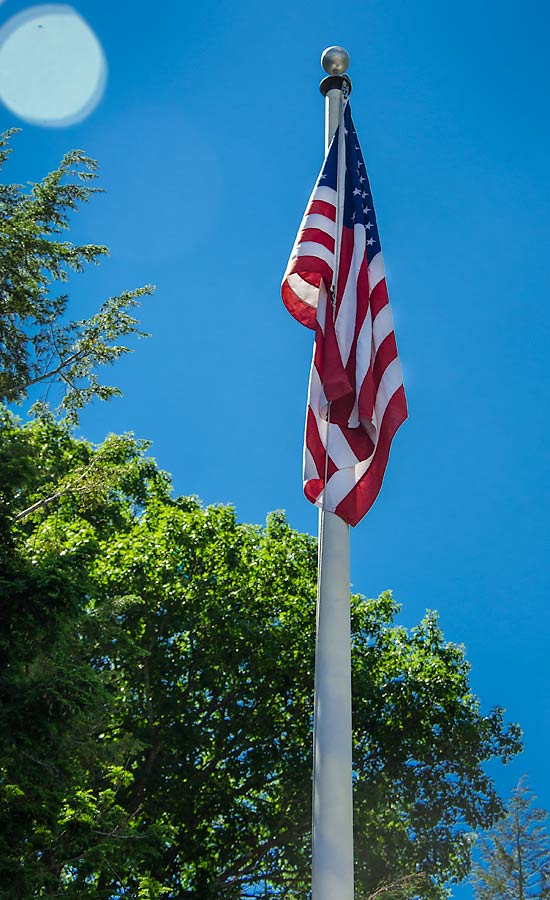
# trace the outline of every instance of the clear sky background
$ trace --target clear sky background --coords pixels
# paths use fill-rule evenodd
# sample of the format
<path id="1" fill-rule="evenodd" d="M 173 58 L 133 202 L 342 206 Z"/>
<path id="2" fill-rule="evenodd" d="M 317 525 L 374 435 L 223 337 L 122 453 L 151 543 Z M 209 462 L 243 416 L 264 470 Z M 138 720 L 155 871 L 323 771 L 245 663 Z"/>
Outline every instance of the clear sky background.
<path id="1" fill-rule="evenodd" d="M 206 0 L 202 3 L 82 0 L 46 21 L 42 7 L 35 32 L 15 34 L 10 19 L 31 7 L 20 0 L 5 0 L 0 7 L 0 118 L 3 126 L 23 126 L 4 176 L 9 181 L 37 180 L 56 166 L 63 152 L 77 146 L 100 160 L 103 194 L 75 222 L 75 237 L 111 246 L 110 260 L 72 281 L 73 317 L 89 315 L 104 297 L 151 281 L 157 294 L 144 304 L 142 322 L 153 336 L 109 374 L 126 396 L 108 405 L 97 404 L 83 415 L 82 435 L 99 442 L 109 431 L 130 431 L 153 441 L 152 454 L 174 478 L 176 492 L 197 494 L 207 503 L 233 503 L 242 521 L 263 522 L 269 510 L 284 508 L 293 527 L 316 534 L 317 512 L 301 495 L 302 436 L 312 335 L 287 315 L 278 288 L 302 213 L 322 161 L 324 118 L 319 57 L 326 45 L 341 43 L 351 54 L 352 108 L 373 189 L 411 417 L 398 433 L 380 499 L 352 535 L 352 587 L 370 597 L 389 587 L 403 607 L 401 622 L 412 627 L 429 607 L 438 609 L 447 639 L 467 645 L 473 687 L 485 709 L 500 704 L 525 730 L 525 753 L 509 768 L 495 767 L 496 782 L 505 795 L 525 771 L 542 807 L 550 808 L 548 529 L 550 215 L 549 8 L 540 0 L 443 3 L 432 0 L 367 0 L 354 4 Z M 41 26 L 36 52 L 25 52 Z"/>

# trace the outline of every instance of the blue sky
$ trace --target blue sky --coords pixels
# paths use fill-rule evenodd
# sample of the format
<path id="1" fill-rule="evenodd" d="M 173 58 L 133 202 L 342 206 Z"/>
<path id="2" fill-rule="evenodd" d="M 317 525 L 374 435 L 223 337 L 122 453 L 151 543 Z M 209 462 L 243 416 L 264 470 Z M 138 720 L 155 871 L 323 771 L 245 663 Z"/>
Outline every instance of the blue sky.
<path id="1" fill-rule="evenodd" d="M 316 512 L 301 491 L 301 445 L 312 335 L 289 316 L 279 298 L 279 285 L 305 204 L 322 161 L 324 117 L 319 56 L 327 45 L 340 43 L 350 51 L 353 112 L 373 190 L 411 417 L 396 437 L 384 486 L 375 507 L 352 533 L 353 588 L 371 597 L 389 587 L 403 607 L 402 622 L 413 626 L 427 607 L 439 610 L 446 638 L 467 645 L 473 687 L 485 708 L 498 704 L 525 729 L 525 752 L 515 764 L 494 773 L 505 794 L 525 771 L 541 805 L 550 808 L 547 761 L 550 756 L 548 569 L 548 369 L 550 269 L 550 203 L 547 34 L 550 14 L 539 1 L 444 4 L 430 0 L 342 4 L 279 1 L 277 10 L 259 2 L 116 4 L 92 0 L 73 5 L 97 36 L 108 67 L 103 98 L 84 120 L 50 128 L 24 122 L 6 107 L 0 107 L 1 126 L 22 125 L 5 177 L 12 181 L 38 179 L 55 166 L 64 150 L 78 146 L 100 160 L 104 194 L 77 217 L 75 236 L 111 246 L 110 260 L 73 281 L 74 317 L 86 315 L 107 295 L 152 281 L 157 295 L 144 304 L 142 322 L 153 336 L 111 374 L 126 396 L 112 404 L 95 406 L 83 415 L 82 434 L 99 442 L 107 432 L 130 430 L 153 441 L 152 453 L 173 476 L 177 492 L 199 494 L 205 502 L 234 503 L 242 521 L 262 522 L 271 509 L 284 508 L 294 528 L 316 533 Z M 28 3 L 6 0 L 0 7 L 2 24 L 29 7 Z"/>

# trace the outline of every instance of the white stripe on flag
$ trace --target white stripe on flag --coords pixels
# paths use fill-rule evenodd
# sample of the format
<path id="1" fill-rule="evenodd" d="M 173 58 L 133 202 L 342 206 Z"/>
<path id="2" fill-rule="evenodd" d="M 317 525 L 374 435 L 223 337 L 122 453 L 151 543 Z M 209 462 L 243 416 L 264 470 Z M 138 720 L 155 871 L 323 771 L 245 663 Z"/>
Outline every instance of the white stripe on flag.
<path id="1" fill-rule="evenodd" d="M 303 229 L 314 228 L 322 231 L 334 239 L 336 235 L 336 226 L 335 222 L 326 216 L 318 213 L 311 213 L 306 216 L 302 224 Z"/>
<path id="2" fill-rule="evenodd" d="M 304 441 L 304 458 L 303 462 L 304 478 L 307 481 L 317 479 L 321 477 L 321 473 L 318 472 L 312 455 Z"/>
<path id="3" fill-rule="evenodd" d="M 379 312 L 374 320 L 372 328 L 372 333 L 373 345 L 375 354 L 377 353 L 380 346 L 384 339 L 394 331 L 392 311 L 390 306 L 387 303 Z"/>
<path id="4" fill-rule="evenodd" d="M 297 273 L 294 273 L 287 276 L 287 282 L 292 291 L 304 302 L 314 308 L 317 306 L 319 292 L 318 288 L 306 281 Z"/>
<path id="5" fill-rule="evenodd" d="M 324 334 L 325 327 L 326 313 L 328 301 L 328 296 L 326 286 L 324 281 L 322 281 L 318 291 L 317 321 L 323 334 Z"/>
<path id="6" fill-rule="evenodd" d="M 317 200 L 323 201 L 333 205 L 335 208 L 337 203 L 337 194 L 336 190 L 327 186 L 320 185 L 313 189 L 310 201 Z"/>
<path id="7" fill-rule="evenodd" d="M 321 244 L 316 242 L 304 241 L 297 246 L 293 255 L 293 259 L 304 256 L 309 256 L 323 259 L 330 267 L 332 269 L 334 265 L 334 252 L 329 250 Z"/>
<path id="8" fill-rule="evenodd" d="M 357 457 L 352 450 L 339 425 L 333 424 L 329 424 L 329 436 L 328 451 L 330 457 L 338 468 L 353 468 L 358 462 Z"/>
<path id="9" fill-rule="evenodd" d="M 335 472 L 329 480 L 325 489 L 320 495 L 317 501 L 318 505 L 322 505 L 324 500 L 327 509 L 334 511 L 339 504 L 354 488 L 358 480 L 357 471 L 362 468 L 367 469 L 372 457 L 369 460 L 352 467 L 341 469 Z"/>
<path id="10" fill-rule="evenodd" d="M 368 267 L 369 283 L 369 293 L 371 293 L 379 282 L 385 277 L 385 271 L 382 253 L 380 250 L 372 259 Z"/>
<path id="11" fill-rule="evenodd" d="M 386 367 L 377 392 L 375 404 L 376 419 L 379 427 L 388 404 L 394 394 L 403 384 L 401 365 L 398 356 Z"/>

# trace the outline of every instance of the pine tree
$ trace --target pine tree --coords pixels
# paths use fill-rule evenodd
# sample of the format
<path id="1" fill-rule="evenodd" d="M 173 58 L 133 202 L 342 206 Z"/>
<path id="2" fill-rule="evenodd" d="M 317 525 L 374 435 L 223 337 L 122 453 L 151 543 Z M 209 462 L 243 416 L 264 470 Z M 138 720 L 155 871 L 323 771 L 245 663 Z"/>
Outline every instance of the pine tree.
<path id="1" fill-rule="evenodd" d="M 547 826 L 547 811 L 534 805 L 535 797 L 528 786 L 524 775 L 514 790 L 503 817 L 497 824 L 480 842 L 480 860 L 474 867 L 473 880 L 475 900 L 550 900 L 550 836 Z"/>
<path id="2" fill-rule="evenodd" d="M 31 399 L 39 401 L 35 409 L 44 413 L 50 387 L 59 402 L 57 412 L 77 422 L 79 411 L 95 398 L 107 400 L 122 393 L 117 387 L 104 384 L 100 378 L 102 367 L 110 365 L 130 350 L 122 342 L 132 336 L 146 336 L 133 313 L 142 296 L 152 293 L 151 285 L 124 292 L 104 301 L 96 313 L 86 318 L 70 319 L 79 306 L 69 302 L 69 294 L 63 289 L 71 274 L 81 272 L 91 263 L 97 263 L 110 252 L 106 246 L 94 244 L 78 244 L 66 239 L 66 232 L 71 230 L 74 214 L 100 191 L 95 185 L 97 163 L 78 149 L 66 154 L 58 167 L 39 182 L 26 185 L 0 183 L 0 402 L 11 404 Z M 14 129 L 0 135 L 0 171 L 11 153 L 10 139 L 16 133 Z M 36 393 L 37 385 L 44 389 L 43 400 Z"/>

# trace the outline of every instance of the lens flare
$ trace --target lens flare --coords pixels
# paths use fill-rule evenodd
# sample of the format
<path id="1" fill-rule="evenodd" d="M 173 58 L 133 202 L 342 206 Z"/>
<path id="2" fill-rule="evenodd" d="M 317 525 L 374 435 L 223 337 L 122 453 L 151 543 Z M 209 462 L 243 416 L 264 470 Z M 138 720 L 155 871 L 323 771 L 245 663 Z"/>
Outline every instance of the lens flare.
<path id="1" fill-rule="evenodd" d="M 70 6 L 55 4 L 35 6 L 11 18 L 0 30 L 0 100 L 19 118 L 36 125 L 47 127 L 59 127 L 79 122 L 92 112 L 102 97 L 106 80 L 107 66 L 101 45 L 93 31 L 81 16 Z"/>

